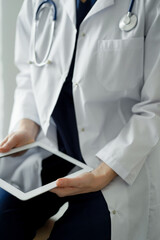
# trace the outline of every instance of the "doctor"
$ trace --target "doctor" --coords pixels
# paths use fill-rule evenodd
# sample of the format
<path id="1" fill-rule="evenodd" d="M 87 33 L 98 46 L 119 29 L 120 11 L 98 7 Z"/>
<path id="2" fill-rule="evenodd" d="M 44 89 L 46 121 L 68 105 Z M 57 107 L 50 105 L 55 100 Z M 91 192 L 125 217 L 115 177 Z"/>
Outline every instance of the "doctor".
<path id="1" fill-rule="evenodd" d="M 82 175 L 74 179 L 58 179 L 56 189 L 29 202 L 23 203 L 14 199 L 2 190 L 0 194 L 1 216 L 1 223 L 4 227 L 0 231 L 2 239 L 8 239 L 5 234 L 12 234 L 12 239 L 32 239 L 37 226 L 33 225 L 36 216 L 43 218 L 50 215 L 49 209 L 56 209 L 64 202 L 69 200 L 70 208 L 61 219 L 56 223 L 49 239 L 83 239 L 120 240 L 158 240 L 160 235 L 160 229 L 158 225 L 160 218 L 160 187 L 159 183 L 160 161 L 160 66 L 160 1 L 141 0 L 129 1 L 108 0 L 84 1 L 63 0 L 47 1 L 50 8 L 45 8 L 41 0 L 25 0 L 17 21 L 16 54 L 16 63 L 20 71 L 17 77 L 17 85 L 10 129 L 10 133 L 1 144 L 1 152 L 7 151 L 14 147 L 34 141 L 40 131 L 50 140 L 53 146 L 82 161 L 94 168 L 93 172 Z M 30 219 L 33 229 L 25 225 L 29 220 L 24 213 L 25 209 L 30 210 Z M 12 231 L 5 233 L 8 226 Z M 39 207 L 43 204 L 44 210 Z M 31 212 L 36 206 L 36 210 Z"/>

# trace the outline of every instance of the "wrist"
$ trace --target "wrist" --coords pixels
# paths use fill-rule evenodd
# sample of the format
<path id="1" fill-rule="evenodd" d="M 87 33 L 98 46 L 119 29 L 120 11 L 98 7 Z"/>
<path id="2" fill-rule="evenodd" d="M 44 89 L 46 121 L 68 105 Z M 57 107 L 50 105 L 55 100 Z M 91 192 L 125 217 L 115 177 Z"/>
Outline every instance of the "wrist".
<path id="1" fill-rule="evenodd" d="M 40 128 L 40 126 L 36 123 L 33 121 L 29 119 L 23 119 L 19 122 L 18 131 L 23 131 L 27 132 L 28 136 L 29 134 L 32 139 L 33 137 L 33 140 L 35 140 L 39 132 Z"/>
<path id="2" fill-rule="evenodd" d="M 101 163 L 96 169 L 92 171 L 93 174 L 98 187 L 101 186 L 101 189 L 109 184 L 117 175 L 117 173 L 111 168 L 106 164 L 105 163 Z"/>

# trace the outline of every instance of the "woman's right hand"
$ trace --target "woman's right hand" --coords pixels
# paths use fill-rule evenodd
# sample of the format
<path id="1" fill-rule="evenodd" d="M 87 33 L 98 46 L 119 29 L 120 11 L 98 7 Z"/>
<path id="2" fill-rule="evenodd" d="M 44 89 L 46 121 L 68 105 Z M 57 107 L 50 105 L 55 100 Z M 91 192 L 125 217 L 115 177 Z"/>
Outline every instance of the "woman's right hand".
<path id="1" fill-rule="evenodd" d="M 0 152 L 3 153 L 7 152 L 14 148 L 22 146 L 27 144 L 32 143 L 34 142 L 38 134 L 39 130 L 39 125 L 38 125 L 34 122 L 32 120 L 26 119 L 24 119 L 20 121 L 18 129 L 14 132 L 8 135 L 0 144 Z"/>

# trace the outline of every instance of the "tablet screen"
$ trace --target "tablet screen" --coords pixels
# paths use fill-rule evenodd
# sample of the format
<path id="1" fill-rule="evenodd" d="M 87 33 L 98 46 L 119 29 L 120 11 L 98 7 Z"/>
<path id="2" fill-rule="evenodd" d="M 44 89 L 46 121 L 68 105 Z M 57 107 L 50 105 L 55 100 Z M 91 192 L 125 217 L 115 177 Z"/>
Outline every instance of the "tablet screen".
<path id="1" fill-rule="evenodd" d="M 11 185 L 18 189 L 24 193 L 29 192 L 39 187 L 43 186 L 52 182 L 71 173 L 74 173 L 82 169 L 82 168 L 73 163 L 72 163 L 67 160 L 40 147 L 34 147 L 24 152 L 24 151 L 5 156 L 0 158 L 0 178 Z"/>

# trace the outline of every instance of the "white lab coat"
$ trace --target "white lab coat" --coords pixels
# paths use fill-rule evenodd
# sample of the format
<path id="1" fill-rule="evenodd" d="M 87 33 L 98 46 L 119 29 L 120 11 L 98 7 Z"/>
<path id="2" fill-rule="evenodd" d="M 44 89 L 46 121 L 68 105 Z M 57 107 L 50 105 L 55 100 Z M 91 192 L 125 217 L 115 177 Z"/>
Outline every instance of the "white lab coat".
<path id="1" fill-rule="evenodd" d="M 119 20 L 127 12 L 129 5 L 129 0 L 98 0 L 95 4 L 82 23 L 80 28 L 77 46 L 77 50 L 73 80 L 73 92 L 80 146 L 83 157 L 88 165 L 95 168 L 103 161 L 111 167 L 119 176 L 101 191 L 107 202 L 111 214 L 112 240 L 158 240 L 160 235 L 159 221 L 160 217 L 160 183 L 159 179 L 160 165 L 160 67 L 160 0 L 135 0 L 133 11 L 138 17 L 138 24 L 131 32 L 124 32 L 119 29 Z M 51 115 L 68 72 L 73 53 L 76 36 L 76 17 L 74 0 L 55 0 L 57 7 L 57 20 L 53 43 L 49 59 L 52 63 L 42 67 L 38 67 L 28 62 L 33 60 L 33 49 L 32 28 L 35 12 L 41 0 L 25 0 L 17 20 L 16 49 L 15 53 L 16 63 L 20 71 L 17 77 L 17 86 L 10 130 L 14 129 L 19 120 L 25 118 L 31 119 L 40 125 L 43 133 L 51 142 L 56 149 L 57 147 L 55 124 L 51 120 Z"/>

